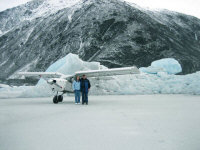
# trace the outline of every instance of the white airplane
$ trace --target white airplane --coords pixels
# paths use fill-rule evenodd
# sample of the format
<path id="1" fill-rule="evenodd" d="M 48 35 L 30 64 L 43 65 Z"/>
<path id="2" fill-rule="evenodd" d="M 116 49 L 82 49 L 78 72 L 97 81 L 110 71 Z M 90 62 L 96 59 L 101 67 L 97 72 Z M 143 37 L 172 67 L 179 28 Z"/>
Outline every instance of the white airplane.
<path id="1" fill-rule="evenodd" d="M 73 91 L 72 87 L 72 83 L 75 77 L 78 76 L 86 75 L 88 77 L 93 77 L 110 76 L 118 75 L 133 74 L 138 74 L 140 73 L 137 67 L 132 67 L 119 68 L 111 69 L 98 70 L 82 71 L 76 72 L 72 75 L 66 75 L 56 72 L 21 72 L 17 73 L 26 77 L 38 77 L 42 78 L 47 81 L 47 82 L 50 86 L 52 90 L 52 91 L 56 91 L 56 94 L 53 99 L 53 103 L 57 104 L 58 102 L 62 102 L 63 100 L 63 93 L 64 94 L 67 93 L 72 93 Z M 58 95 L 59 92 L 62 93 L 61 95 Z"/>

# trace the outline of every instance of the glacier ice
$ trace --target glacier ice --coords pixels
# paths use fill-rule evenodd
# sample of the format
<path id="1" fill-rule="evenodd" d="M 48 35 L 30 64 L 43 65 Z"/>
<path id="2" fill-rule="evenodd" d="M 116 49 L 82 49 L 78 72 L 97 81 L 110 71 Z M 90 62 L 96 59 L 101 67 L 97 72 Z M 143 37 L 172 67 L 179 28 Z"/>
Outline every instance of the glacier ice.
<path id="1" fill-rule="evenodd" d="M 176 74 L 182 72 L 182 68 L 178 61 L 173 58 L 165 58 L 160 60 L 154 61 L 150 64 L 152 65 L 150 66 L 160 68 L 165 69 L 163 70 L 169 74 Z"/>
<path id="2" fill-rule="evenodd" d="M 141 67 L 140 70 L 142 72 L 153 74 L 157 74 L 159 72 L 165 72 L 169 74 L 176 74 L 182 72 L 182 68 L 179 62 L 173 58 L 165 58 L 163 59 L 157 60 L 152 62 L 151 65 L 152 66 L 146 67 Z"/>
<path id="3" fill-rule="evenodd" d="M 142 67 L 138 69 L 142 72 L 143 72 L 151 74 L 157 74 L 159 72 L 163 72 L 165 71 L 161 68 L 159 68 L 150 66 L 148 67 Z"/>
<path id="4" fill-rule="evenodd" d="M 81 60 L 77 55 L 71 53 L 66 56 L 60 59 L 54 63 L 49 67 L 47 68 L 46 72 L 58 72 L 68 75 L 70 75 L 76 72 L 76 71 L 89 70 L 96 70 L 100 69 L 101 66 L 99 62 L 86 62 Z"/>
<path id="5" fill-rule="evenodd" d="M 92 86 L 90 94 L 96 95 L 109 94 L 196 94 L 200 94 L 200 72 L 195 73 L 186 75 L 175 75 L 172 73 L 176 73 L 181 70 L 175 60 L 168 59 L 166 60 L 161 60 L 153 62 L 149 70 L 154 74 L 145 73 L 145 71 L 135 75 L 127 75 L 107 77 L 95 78 L 90 78 Z M 87 62 L 83 61 L 76 55 L 71 53 L 66 56 L 60 59 L 51 65 L 49 67 L 45 72 L 59 72 L 68 75 L 70 75 L 77 71 L 90 70 L 102 69 L 106 69 L 106 67 L 99 64 L 99 62 Z M 41 79 L 36 86 L 4 87 L 0 89 L 0 98 L 23 97 L 43 97 L 52 96 L 53 94 L 51 90 L 45 81 Z M 173 64 L 174 63 L 175 67 L 166 66 L 166 62 Z M 165 69 L 160 69 L 161 66 Z"/>
<path id="6" fill-rule="evenodd" d="M 6 88 L 11 86 L 4 84 L 0 84 L 0 88 Z"/>
<path id="7" fill-rule="evenodd" d="M 103 67 L 104 69 L 105 67 L 99 64 L 101 63 L 98 62 L 86 62 L 81 60 L 77 55 L 70 53 L 69 54 L 62 58 L 57 61 L 51 65 L 47 68 L 46 72 L 58 72 L 67 75 L 71 75 L 75 73 L 76 71 L 93 70 L 98 70 Z M 38 83 L 38 85 L 42 82 L 43 82 L 42 78 Z"/>

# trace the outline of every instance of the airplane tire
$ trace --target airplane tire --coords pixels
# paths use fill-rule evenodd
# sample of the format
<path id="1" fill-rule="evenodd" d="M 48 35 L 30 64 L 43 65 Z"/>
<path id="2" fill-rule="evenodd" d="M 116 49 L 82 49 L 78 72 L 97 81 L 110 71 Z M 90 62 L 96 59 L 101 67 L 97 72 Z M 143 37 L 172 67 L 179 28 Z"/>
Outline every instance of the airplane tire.
<path id="1" fill-rule="evenodd" d="M 58 101 L 61 102 L 63 101 L 63 96 L 61 95 L 58 96 Z"/>
<path id="2" fill-rule="evenodd" d="M 53 101 L 54 104 L 57 104 L 59 101 L 58 96 L 54 96 Z"/>

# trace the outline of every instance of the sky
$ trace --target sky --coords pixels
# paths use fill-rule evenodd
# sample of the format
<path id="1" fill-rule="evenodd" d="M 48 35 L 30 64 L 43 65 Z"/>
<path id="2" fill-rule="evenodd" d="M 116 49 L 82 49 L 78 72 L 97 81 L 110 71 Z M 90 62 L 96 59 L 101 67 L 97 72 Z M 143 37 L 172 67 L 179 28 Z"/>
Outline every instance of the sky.
<path id="1" fill-rule="evenodd" d="M 151 9 L 166 9 L 183 13 L 195 16 L 199 18 L 200 18 L 200 0 L 127 0 L 125 1 L 131 2 L 137 4 L 142 7 L 147 7 Z M 2 11 L 8 8 L 11 8 L 20 4 L 26 3 L 27 1 L 31 1 L 29 0 L 0 0 L 0 11 Z"/>
<path id="2" fill-rule="evenodd" d="M 0 0 L 0 11 L 2 11 L 8 8 L 11 8 L 17 6 L 21 4 L 23 4 L 31 0 Z"/>
<path id="3" fill-rule="evenodd" d="M 147 7 L 151 9 L 166 9 L 183 13 L 198 17 L 199 19 L 200 17 L 200 0 L 127 0 L 125 1 L 131 2 L 143 7 Z"/>

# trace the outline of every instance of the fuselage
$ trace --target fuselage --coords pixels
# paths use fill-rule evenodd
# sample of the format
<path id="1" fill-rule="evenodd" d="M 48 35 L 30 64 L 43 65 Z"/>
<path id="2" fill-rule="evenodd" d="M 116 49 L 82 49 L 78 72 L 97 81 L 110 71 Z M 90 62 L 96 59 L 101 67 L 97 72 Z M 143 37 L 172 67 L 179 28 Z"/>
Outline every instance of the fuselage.
<path id="1" fill-rule="evenodd" d="M 53 91 L 62 92 L 66 93 L 66 92 L 70 93 L 73 92 L 72 86 L 72 82 L 69 81 L 65 79 L 59 78 L 52 78 L 53 79 L 49 79 L 47 82 L 50 86 Z"/>

